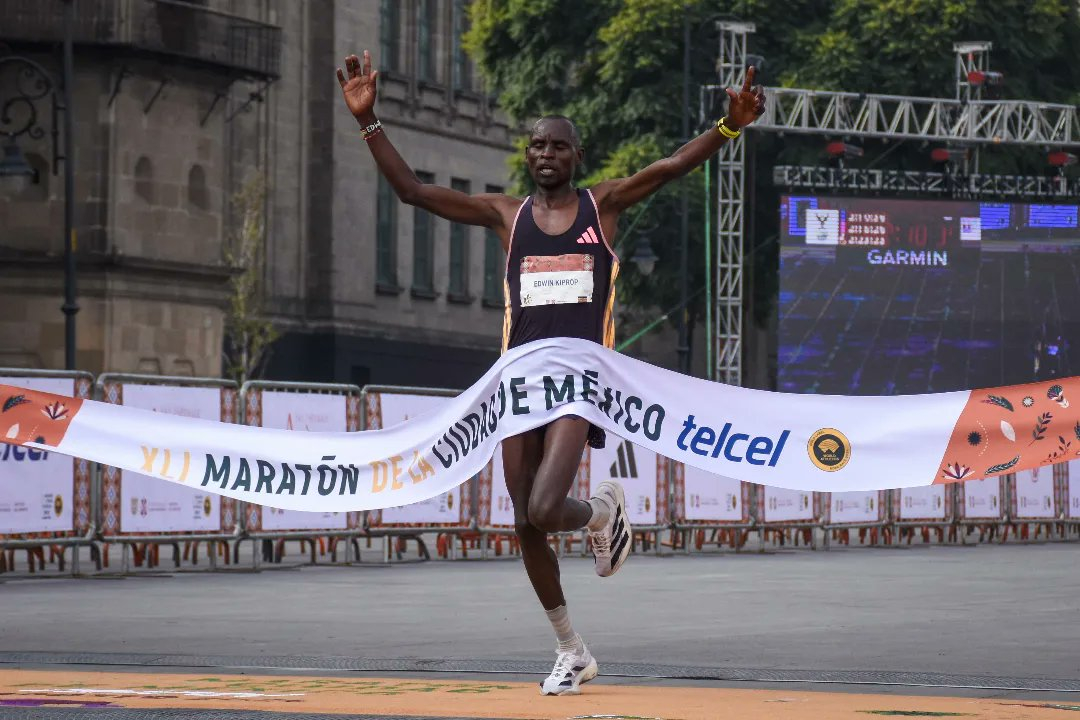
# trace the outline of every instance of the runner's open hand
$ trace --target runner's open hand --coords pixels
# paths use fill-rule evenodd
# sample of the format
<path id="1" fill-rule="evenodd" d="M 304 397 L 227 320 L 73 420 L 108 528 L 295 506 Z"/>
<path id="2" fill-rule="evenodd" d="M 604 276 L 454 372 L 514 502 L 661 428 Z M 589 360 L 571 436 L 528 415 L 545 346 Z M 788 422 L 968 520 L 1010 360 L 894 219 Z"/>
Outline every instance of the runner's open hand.
<path id="1" fill-rule="evenodd" d="M 378 71 L 372 71 L 370 51 L 365 50 L 363 54 L 363 66 L 356 55 L 351 55 L 345 58 L 346 69 L 348 73 L 348 81 L 341 69 L 337 69 L 337 75 L 344 97 L 349 109 L 355 117 L 359 118 L 372 112 L 376 97 L 376 88 Z"/>
<path id="2" fill-rule="evenodd" d="M 765 96 L 762 86 L 753 86 L 753 80 L 757 70 L 751 65 L 747 70 L 741 90 L 737 94 L 732 88 L 727 88 L 726 91 L 730 99 L 729 110 L 727 115 L 728 121 L 732 126 L 741 128 L 754 122 L 764 111 Z"/>

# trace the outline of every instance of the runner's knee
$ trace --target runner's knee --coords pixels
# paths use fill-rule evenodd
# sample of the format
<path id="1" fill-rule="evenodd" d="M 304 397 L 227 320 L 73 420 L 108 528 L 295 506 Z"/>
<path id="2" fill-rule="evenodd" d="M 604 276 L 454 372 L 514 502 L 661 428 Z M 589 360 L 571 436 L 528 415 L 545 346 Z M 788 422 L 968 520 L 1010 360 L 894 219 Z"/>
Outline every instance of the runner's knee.
<path id="1" fill-rule="evenodd" d="M 530 501 L 528 511 L 528 523 L 546 533 L 559 532 L 560 526 L 563 500 L 559 499 L 556 503 L 546 500 Z"/>
<path id="2" fill-rule="evenodd" d="M 515 517 L 515 533 L 519 540 L 523 546 L 530 546 L 534 543 L 546 544 L 546 536 L 545 532 L 539 529 L 529 521 L 527 517 Z"/>

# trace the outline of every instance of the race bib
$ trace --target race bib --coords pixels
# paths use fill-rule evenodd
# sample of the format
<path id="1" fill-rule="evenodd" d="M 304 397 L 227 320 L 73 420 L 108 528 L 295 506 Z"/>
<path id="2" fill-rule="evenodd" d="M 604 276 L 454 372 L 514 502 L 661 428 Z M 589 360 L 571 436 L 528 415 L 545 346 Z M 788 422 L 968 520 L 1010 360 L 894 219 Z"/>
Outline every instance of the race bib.
<path id="1" fill-rule="evenodd" d="M 593 272 L 595 260 L 591 254 L 568 254 L 557 256 L 525 256 L 521 262 L 520 285 L 520 303 L 522 307 L 570 303 L 591 303 L 593 296 Z"/>

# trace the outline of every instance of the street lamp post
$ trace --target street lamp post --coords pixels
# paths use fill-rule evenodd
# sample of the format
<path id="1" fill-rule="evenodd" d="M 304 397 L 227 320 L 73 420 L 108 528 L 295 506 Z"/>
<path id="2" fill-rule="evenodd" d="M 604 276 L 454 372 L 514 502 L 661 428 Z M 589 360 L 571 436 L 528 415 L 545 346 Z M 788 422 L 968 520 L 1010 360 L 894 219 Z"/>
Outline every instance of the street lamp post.
<path id="1" fill-rule="evenodd" d="M 65 316 L 65 369 L 76 370 L 76 328 L 75 317 L 79 309 L 76 292 L 76 239 L 74 227 L 74 176 L 72 90 L 74 73 L 73 48 L 74 0 L 64 0 L 63 78 L 64 144 L 64 181 L 65 189 L 64 220 L 65 298 L 62 310 Z"/>
<path id="2" fill-rule="evenodd" d="M 3 146 L 0 161 L 0 177 L 26 177 L 37 183 L 37 171 L 29 165 L 18 143 L 18 137 L 25 135 L 32 139 L 41 139 L 45 133 L 38 119 L 37 101 L 49 96 L 52 103 L 52 171 L 55 176 L 62 161 L 64 168 L 64 301 L 62 308 L 65 318 L 65 369 L 76 370 L 76 335 L 75 316 L 77 312 L 74 212 L 73 116 L 70 110 L 73 72 L 73 40 L 74 0 L 64 0 L 63 84 L 59 91 L 52 75 L 41 65 L 28 58 L 11 54 L 0 57 L 0 75 L 9 67 L 14 75 L 12 95 L 0 95 L 0 136 Z M 63 152 L 59 152 L 58 115 L 63 112 Z"/>

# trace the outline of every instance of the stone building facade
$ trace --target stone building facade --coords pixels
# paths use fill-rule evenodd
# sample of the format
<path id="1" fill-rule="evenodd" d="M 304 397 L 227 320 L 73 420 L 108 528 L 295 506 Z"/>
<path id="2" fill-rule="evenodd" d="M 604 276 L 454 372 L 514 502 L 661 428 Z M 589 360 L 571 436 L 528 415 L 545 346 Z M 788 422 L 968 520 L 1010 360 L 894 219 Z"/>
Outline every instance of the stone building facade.
<path id="1" fill-rule="evenodd" d="M 271 377 L 327 381 L 463 387 L 481 374 L 497 356 L 501 332 L 503 255 L 496 239 L 481 228 L 457 226 L 400 203 L 378 173 L 356 122 L 344 106 L 334 74 L 346 55 L 370 50 L 381 77 L 376 111 L 398 150 L 423 180 L 474 192 L 504 189 L 507 182 L 507 154 L 512 151 L 513 131 L 493 108 L 459 43 L 466 21 L 465 0 L 367 0 L 360 2 L 316 0 L 282 8 L 281 25 L 294 28 L 295 41 L 285 44 L 278 98 L 290 98 L 275 108 L 271 174 L 276 185 L 268 252 L 271 311 L 284 335 L 275 348 L 267 370 Z"/>
<path id="2" fill-rule="evenodd" d="M 266 179 L 266 309 L 281 333 L 263 374 L 275 379 L 460 386 L 476 377 L 497 355 L 501 321 L 501 249 L 483 229 L 460 227 L 400 204 L 381 182 L 353 118 L 344 106 L 334 74 L 346 54 L 370 49 L 382 71 L 378 114 L 404 157 L 426 180 L 475 192 L 504 188 L 513 132 L 495 111 L 459 46 L 466 20 L 464 0 L 205 0 L 78 0 L 75 28 L 74 125 L 75 217 L 78 265 L 77 366 L 86 370 L 218 377 L 231 271 L 224 258 L 238 220 L 230 200 L 254 174 Z M 48 104 L 39 107 L 43 138 L 18 137 L 19 147 L 38 174 L 38 181 L 0 180 L 0 366 L 63 367 L 63 181 L 51 173 Z M 42 64 L 59 81 L 62 0 L 0 0 L 0 43 Z"/>
<path id="3" fill-rule="evenodd" d="M 270 24 L 224 14 L 202 4 L 158 3 L 142 0 L 93 0 L 75 3 L 75 68 L 72 83 L 74 219 L 78 265 L 77 368 L 94 372 L 113 371 L 212 377 L 220 374 L 223 325 L 230 271 L 222 262 L 228 202 L 238 161 L 231 148 L 229 114 L 238 106 L 238 89 L 276 76 L 278 30 Z M 40 139 L 24 134 L 15 140 L 38 176 L 36 180 L 0 178 L 0 317 L 0 365 L 60 369 L 64 363 L 63 176 L 51 173 L 49 99 L 37 101 L 38 122 L 46 131 Z M 40 63 L 58 85 L 63 82 L 59 42 L 62 37 L 63 2 L 0 0 L 2 56 L 14 54 Z M 0 95 L 9 98 L 19 94 L 19 77 L 13 71 L 0 74 Z M 28 105 L 15 107 L 25 117 Z"/>

